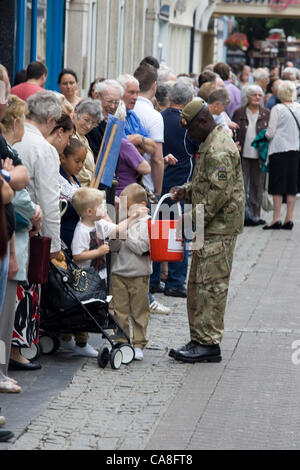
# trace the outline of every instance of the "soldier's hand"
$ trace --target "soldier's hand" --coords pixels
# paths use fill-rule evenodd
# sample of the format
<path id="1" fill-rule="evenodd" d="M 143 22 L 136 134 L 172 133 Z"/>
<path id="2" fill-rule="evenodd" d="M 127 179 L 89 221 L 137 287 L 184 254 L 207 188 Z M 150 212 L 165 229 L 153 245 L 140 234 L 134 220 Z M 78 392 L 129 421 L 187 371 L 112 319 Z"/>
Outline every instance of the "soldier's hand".
<path id="1" fill-rule="evenodd" d="M 241 152 L 241 148 L 242 148 L 239 141 L 236 141 L 235 143 L 237 148 L 239 152 Z"/>
<path id="2" fill-rule="evenodd" d="M 175 165 L 178 161 L 178 159 L 177 158 L 173 156 L 174 155 L 170 153 L 169 155 L 168 153 L 168 155 L 164 157 L 164 161 L 165 165 Z"/>
<path id="3" fill-rule="evenodd" d="M 185 197 L 186 191 L 184 187 L 182 186 L 175 186 L 170 189 L 170 193 L 174 194 L 175 195 L 171 198 L 175 201 L 173 202 L 177 202 Z"/>

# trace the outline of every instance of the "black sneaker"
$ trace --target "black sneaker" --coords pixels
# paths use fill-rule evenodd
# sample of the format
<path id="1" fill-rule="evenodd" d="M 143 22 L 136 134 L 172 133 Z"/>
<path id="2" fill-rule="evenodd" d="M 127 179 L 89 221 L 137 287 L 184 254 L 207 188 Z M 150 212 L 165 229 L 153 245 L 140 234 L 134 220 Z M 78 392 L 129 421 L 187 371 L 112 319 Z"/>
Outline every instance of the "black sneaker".
<path id="1" fill-rule="evenodd" d="M 164 294 L 167 296 L 177 297 L 186 298 L 187 296 L 187 290 L 185 286 L 182 286 L 178 288 L 165 288 L 164 290 Z"/>
<path id="2" fill-rule="evenodd" d="M 156 285 L 154 285 L 150 286 L 150 291 L 152 294 L 157 293 L 163 293 L 165 289 L 165 287 L 164 283 L 160 282 L 160 284 Z"/>

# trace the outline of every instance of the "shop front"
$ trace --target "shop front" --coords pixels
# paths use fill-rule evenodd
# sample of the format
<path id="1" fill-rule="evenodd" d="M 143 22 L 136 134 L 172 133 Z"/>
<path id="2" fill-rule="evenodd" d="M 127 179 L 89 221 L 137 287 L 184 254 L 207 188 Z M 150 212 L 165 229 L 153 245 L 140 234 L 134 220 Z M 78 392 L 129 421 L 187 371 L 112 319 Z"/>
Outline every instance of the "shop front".
<path id="1" fill-rule="evenodd" d="M 63 65 L 64 42 L 65 0 L 1 0 L 1 21 L 6 25 L 5 29 L 1 28 L 0 33 L 0 62 L 7 66 L 12 82 L 17 71 L 25 69 L 30 62 L 37 60 L 46 64 L 48 68 L 48 78 L 46 86 L 47 89 L 58 89 L 57 84 L 57 77 Z"/>

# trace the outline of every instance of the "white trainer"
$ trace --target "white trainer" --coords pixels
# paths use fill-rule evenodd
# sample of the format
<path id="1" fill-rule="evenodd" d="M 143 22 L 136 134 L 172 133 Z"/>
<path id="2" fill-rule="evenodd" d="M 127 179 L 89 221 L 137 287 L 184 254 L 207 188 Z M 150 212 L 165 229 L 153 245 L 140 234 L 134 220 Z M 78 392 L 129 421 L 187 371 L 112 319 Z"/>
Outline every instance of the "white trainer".
<path id="1" fill-rule="evenodd" d="M 87 343 L 86 346 L 82 347 L 75 345 L 73 356 L 78 356 L 91 357 L 95 358 L 98 357 L 98 351 L 91 346 L 91 345 Z"/>
<path id="2" fill-rule="evenodd" d="M 171 310 L 170 308 L 165 306 L 154 300 L 150 305 L 150 313 L 155 314 L 166 314 L 166 315 L 170 314 Z"/>
<path id="3" fill-rule="evenodd" d="M 64 340 L 60 339 L 60 347 L 63 349 L 70 351 L 74 351 L 74 349 L 76 345 L 74 338 L 72 336 L 71 340 L 67 341 L 62 341 Z"/>
<path id="4" fill-rule="evenodd" d="M 134 348 L 135 354 L 135 355 L 134 359 L 137 360 L 143 360 L 143 350 L 140 348 L 136 347 Z"/>
<path id="5" fill-rule="evenodd" d="M 1 415 L 1 407 L 0 409 L 0 427 L 5 425 L 6 424 L 6 420 L 5 417 Z"/>

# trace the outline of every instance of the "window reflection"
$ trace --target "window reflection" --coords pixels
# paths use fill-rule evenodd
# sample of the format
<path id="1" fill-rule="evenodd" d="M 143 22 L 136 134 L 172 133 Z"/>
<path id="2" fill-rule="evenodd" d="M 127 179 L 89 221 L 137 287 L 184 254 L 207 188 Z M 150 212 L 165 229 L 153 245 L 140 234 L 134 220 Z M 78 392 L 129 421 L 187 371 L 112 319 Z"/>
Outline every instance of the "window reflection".
<path id="1" fill-rule="evenodd" d="M 47 22 L 47 0 L 38 0 L 38 5 L 37 28 L 37 41 L 36 60 L 45 63 L 46 61 L 46 44 Z"/>
<path id="2" fill-rule="evenodd" d="M 24 58 L 26 67 L 30 62 L 31 54 L 31 28 L 32 8 L 32 1 L 30 0 L 26 0 L 26 15 L 25 36 L 25 56 Z"/>

